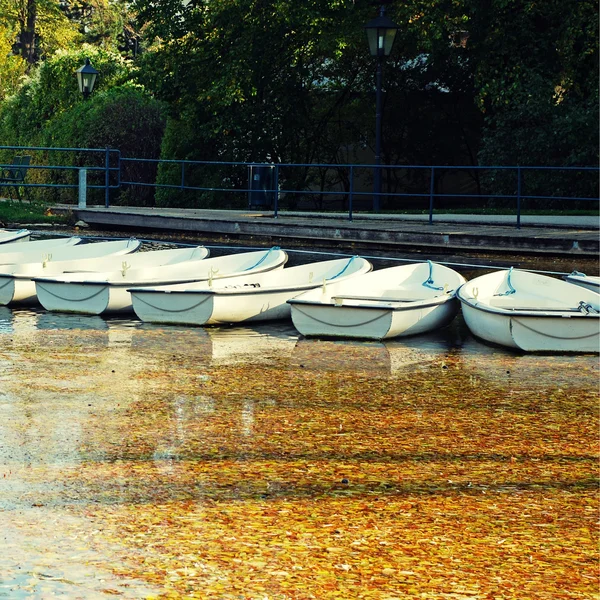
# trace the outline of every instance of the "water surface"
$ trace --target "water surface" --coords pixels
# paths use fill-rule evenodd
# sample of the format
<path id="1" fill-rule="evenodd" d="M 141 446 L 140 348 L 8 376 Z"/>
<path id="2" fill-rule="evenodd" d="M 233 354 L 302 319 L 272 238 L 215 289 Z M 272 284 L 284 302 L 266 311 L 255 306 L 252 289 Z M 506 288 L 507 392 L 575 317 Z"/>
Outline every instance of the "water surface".
<path id="1" fill-rule="evenodd" d="M 598 356 L 524 355 L 485 345 L 471 337 L 461 319 L 438 333 L 380 343 L 303 339 L 288 322 L 249 327 L 191 328 L 147 325 L 135 320 L 67 315 L 0 307 L 0 498 L 0 598 L 144 598 L 148 597 L 183 598 L 593 598 L 597 592 Z"/>

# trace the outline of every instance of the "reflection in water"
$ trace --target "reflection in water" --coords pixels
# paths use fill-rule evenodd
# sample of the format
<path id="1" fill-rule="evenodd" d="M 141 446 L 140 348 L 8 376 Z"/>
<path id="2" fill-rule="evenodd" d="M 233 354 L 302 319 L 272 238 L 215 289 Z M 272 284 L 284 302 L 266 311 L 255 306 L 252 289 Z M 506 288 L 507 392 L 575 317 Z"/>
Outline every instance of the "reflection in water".
<path id="1" fill-rule="evenodd" d="M 212 343 L 212 364 L 229 365 L 244 362 L 258 362 L 269 361 L 271 358 L 289 356 L 293 351 L 298 335 L 291 323 L 286 322 L 282 323 L 270 323 L 253 327 L 213 328 L 207 328 L 206 331 Z"/>
<path id="2" fill-rule="evenodd" d="M 461 347 L 468 334 L 465 324 L 458 320 L 448 327 L 440 331 L 422 335 L 376 342 L 372 341 L 301 338 L 297 341 L 292 357 L 294 366 L 314 370 L 337 371 L 364 371 L 372 374 L 387 375 L 395 375 L 403 370 L 422 369 L 434 362 L 443 360 L 449 353 Z"/>
<path id="3" fill-rule="evenodd" d="M 475 385 L 480 381 L 501 385 L 509 389 L 520 388 L 532 389 L 551 386 L 566 388 L 580 385 L 580 381 L 573 379 L 573 370 L 581 369 L 581 375 L 587 375 L 590 370 L 590 365 L 597 366 L 597 357 L 592 355 L 547 353 L 522 353 L 508 349 L 487 344 L 472 336 L 467 336 L 457 356 L 462 370 L 472 376 Z"/>
<path id="4" fill-rule="evenodd" d="M 161 326 L 145 323 L 132 331 L 131 344 L 132 353 L 150 358 L 169 357 L 174 360 L 184 356 L 193 359 L 197 365 L 205 365 L 209 363 L 212 355 L 212 342 L 206 331 L 202 328 L 188 328 L 176 326 Z"/>
<path id="5" fill-rule="evenodd" d="M 0 309 L 0 517 L 5 553 L 0 553 L 0 597 L 9 581 L 11 598 L 66 596 L 94 598 L 98 575 L 77 572 L 77 564 L 108 566 L 102 593 L 128 597 L 119 584 L 124 573 L 134 574 L 129 597 L 156 597 L 178 585 L 182 598 L 192 589 L 203 597 L 227 597 L 223 587 L 208 591 L 209 582 L 237 581 L 239 597 L 246 597 L 264 565 L 278 574 L 259 581 L 286 581 L 292 559 L 299 565 L 298 585 L 311 584 L 310 573 L 329 572 L 339 563 L 360 574 L 363 555 L 369 557 L 368 569 L 340 590 L 346 598 L 373 591 L 371 573 L 387 571 L 401 554 L 384 554 L 406 536 L 412 552 L 422 540 L 449 540 L 451 530 L 462 563 L 471 565 L 483 545 L 497 552 L 476 575 L 480 580 L 492 564 L 504 564 L 517 546 L 498 543 L 508 538 L 516 515 L 521 535 L 532 512 L 539 516 L 519 539 L 533 542 L 516 557 L 524 565 L 541 551 L 537 539 L 548 530 L 547 555 L 592 564 L 577 537 L 564 553 L 565 532 L 579 528 L 585 513 L 567 505 L 573 499 L 592 504 L 584 495 L 598 464 L 592 450 L 597 412 L 589 391 L 598 374 L 597 357 L 525 356 L 482 344 L 471 337 L 460 319 L 438 333 L 383 342 L 301 339 L 289 322 L 230 328 L 161 327 L 134 321 Z M 20 575 L 21 566 L 50 574 L 43 593 Z M 288 597 L 290 589 L 250 590 L 252 597 Z M 446 555 L 437 562 L 441 580 L 455 575 L 456 564 L 446 568 Z M 157 593 L 143 593 L 135 578 L 143 578 L 162 587 Z M 380 596 L 393 597 L 400 584 L 391 580 Z M 312 582 L 311 597 L 322 597 L 323 587 Z M 477 514 L 478 535 L 472 539 L 472 514 Z M 204 565 L 217 565 L 218 574 L 212 580 Z M 545 528 L 550 514 L 557 516 L 550 531 Z M 137 548 L 142 556 L 126 563 Z M 249 568 L 245 556 L 258 557 Z"/>
<path id="6" fill-rule="evenodd" d="M 5 333 L 9 333 L 13 331 L 13 317 L 12 310 L 5 306 L 0 306 L 0 334 Z"/>
<path id="7" fill-rule="evenodd" d="M 55 312 L 40 312 L 37 317 L 37 329 L 42 330 L 104 330 L 108 329 L 107 322 L 99 316 L 87 315 L 70 314 Z"/>

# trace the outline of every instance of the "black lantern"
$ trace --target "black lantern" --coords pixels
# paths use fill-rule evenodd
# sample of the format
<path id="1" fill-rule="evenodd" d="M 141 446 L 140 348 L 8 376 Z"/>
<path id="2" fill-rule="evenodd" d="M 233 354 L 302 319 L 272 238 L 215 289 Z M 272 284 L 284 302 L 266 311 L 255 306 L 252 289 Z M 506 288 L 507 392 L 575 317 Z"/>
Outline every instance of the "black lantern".
<path id="1" fill-rule="evenodd" d="M 369 44 L 370 55 L 377 57 L 386 57 L 390 55 L 399 26 L 381 13 L 379 16 L 372 20 L 364 26 Z"/>
<path id="2" fill-rule="evenodd" d="M 370 54 L 377 58 L 376 89 L 376 133 L 375 156 L 374 182 L 373 211 L 379 212 L 381 196 L 381 170 L 380 166 L 381 158 L 382 103 L 382 81 L 383 59 L 390 55 L 399 26 L 385 16 L 385 7 L 382 3 L 379 16 L 372 20 L 364 26 L 366 32 L 369 45 Z"/>
<path id="3" fill-rule="evenodd" d="M 83 95 L 85 99 L 92 93 L 98 74 L 98 72 L 90 63 L 89 57 L 85 59 L 85 64 L 76 71 L 79 89 L 79 90 Z"/>

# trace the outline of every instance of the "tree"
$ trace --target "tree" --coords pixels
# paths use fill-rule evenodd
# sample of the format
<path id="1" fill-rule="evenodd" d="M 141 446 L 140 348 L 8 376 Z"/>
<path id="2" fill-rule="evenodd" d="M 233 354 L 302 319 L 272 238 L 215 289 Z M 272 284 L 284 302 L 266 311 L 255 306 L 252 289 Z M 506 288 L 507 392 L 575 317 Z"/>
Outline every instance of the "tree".
<path id="1" fill-rule="evenodd" d="M 542 4 L 529 0 L 487 0 L 473 2 L 470 11 L 470 32 L 471 59 L 476 65 L 475 78 L 478 104 L 484 115 L 484 127 L 479 158 L 484 165 L 594 166 L 598 164 L 599 107 L 598 96 L 598 33 L 597 2 L 588 0 L 573 2 L 550 0 Z M 575 177 L 563 172 L 549 172 L 536 176 L 528 173 L 524 192 L 532 195 L 553 192 L 559 196 L 593 196 L 597 191 L 597 177 L 587 175 Z M 515 181 L 504 181 L 503 173 L 490 173 L 490 189 L 514 193 Z"/>
<path id="2" fill-rule="evenodd" d="M 9 29 L 0 29 L 0 102 L 16 91 L 27 69 L 27 63 L 20 57 L 12 53 L 12 47 L 14 36 Z"/>
<path id="3" fill-rule="evenodd" d="M 41 58 L 52 55 L 56 50 L 68 48 L 77 41 L 78 35 L 75 27 L 69 21 L 61 10 L 59 2 L 55 0 L 0 0 L 0 28 L 7 34 L 13 36 L 13 52 L 21 57 L 27 64 L 29 68 L 37 63 Z"/>

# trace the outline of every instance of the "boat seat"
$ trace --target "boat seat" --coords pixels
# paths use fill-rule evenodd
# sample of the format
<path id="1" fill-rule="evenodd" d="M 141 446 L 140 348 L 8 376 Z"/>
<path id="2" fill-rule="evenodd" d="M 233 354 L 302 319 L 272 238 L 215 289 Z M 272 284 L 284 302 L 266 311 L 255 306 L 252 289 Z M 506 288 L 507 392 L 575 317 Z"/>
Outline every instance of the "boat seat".
<path id="1" fill-rule="evenodd" d="M 526 310 L 565 310 L 568 308 L 563 304 L 558 303 L 554 300 L 540 297 L 516 297 L 512 295 L 510 296 L 491 296 L 487 302 L 491 307 L 507 309 Z"/>
<path id="2" fill-rule="evenodd" d="M 339 294 L 332 296 L 332 300 L 335 301 L 351 300 L 373 302 L 416 302 L 426 300 L 422 294 L 418 295 L 408 292 L 401 295 L 397 294 L 393 296 L 385 294 L 373 296 L 351 295 L 345 295 Z"/>

